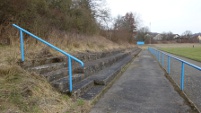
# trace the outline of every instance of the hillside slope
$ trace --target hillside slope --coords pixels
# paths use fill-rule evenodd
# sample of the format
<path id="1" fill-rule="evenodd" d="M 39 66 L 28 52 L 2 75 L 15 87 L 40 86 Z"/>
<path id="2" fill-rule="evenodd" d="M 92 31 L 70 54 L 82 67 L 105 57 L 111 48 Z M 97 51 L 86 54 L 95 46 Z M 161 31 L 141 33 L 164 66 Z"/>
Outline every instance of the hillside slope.
<path id="1" fill-rule="evenodd" d="M 58 92 L 47 82 L 45 78 L 41 78 L 38 74 L 28 72 L 22 69 L 17 63 L 20 59 L 20 49 L 19 42 L 16 42 L 11 45 L 7 46 L 0 46 L 0 55 L 1 59 L 0 60 L 0 112 L 3 113 L 11 112 L 28 113 L 56 113 L 56 112 L 60 113 L 83 112 L 87 112 L 90 108 L 90 102 L 78 99 L 74 99 L 62 94 Z M 133 45 L 125 44 L 120 45 L 110 41 L 103 37 L 98 36 L 94 37 L 86 38 L 86 36 L 79 36 L 78 39 L 74 38 L 69 45 L 65 42 L 61 40 L 56 42 L 52 41 L 53 44 L 58 46 L 68 52 L 75 54 L 79 52 L 98 51 L 102 51 L 128 47 L 130 47 Z M 48 57 L 47 54 L 51 56 L 60 56 L 60 54 L 54 51 L 39 43 L 35 44 L 31 44 L 28 40 L 25 44 L 25 58 L 26 60 L 43 58 Z M 16 36 L 15 38 L 17 39 L 20 37 Z M 81 40 L 80 38 L 85 38 Z"/>

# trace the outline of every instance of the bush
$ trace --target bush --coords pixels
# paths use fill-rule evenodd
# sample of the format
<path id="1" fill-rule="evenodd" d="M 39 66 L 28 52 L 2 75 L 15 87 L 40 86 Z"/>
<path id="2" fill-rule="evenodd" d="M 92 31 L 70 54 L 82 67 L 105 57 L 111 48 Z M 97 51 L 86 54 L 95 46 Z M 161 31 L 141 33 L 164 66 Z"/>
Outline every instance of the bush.
<path id="1" fill-rule="evenodd" d="M 80 6 L 72 7 L 73 3 L 72 4 L 72 0 L 5 0 L 0 2 L 0 26 L 2 26 L 2 28 L 0 32 L 0 37 L 4 34 L 3 29 L 5 32 L 5 26 L 4 24 L 6 23 L 10 25 L 14 23 L 28 30 L 41 37 L 45 37 L 53 29 L 57 29 L 68 32 L 71 32 L 87 34 L 91 35 L 97 33 L 98 29 L 98 26 L 95 20 L 89 7 L 88 8 L 89 4 L 88 5 L 86 1 L 79 1 Z"/>

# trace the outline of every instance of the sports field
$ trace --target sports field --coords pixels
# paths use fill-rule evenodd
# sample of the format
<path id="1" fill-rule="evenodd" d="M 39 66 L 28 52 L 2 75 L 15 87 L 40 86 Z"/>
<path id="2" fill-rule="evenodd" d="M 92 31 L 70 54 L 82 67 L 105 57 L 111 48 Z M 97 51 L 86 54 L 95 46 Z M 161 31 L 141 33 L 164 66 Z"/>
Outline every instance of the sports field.
<path id="1" fill-rule="evenodd" d="M 157 46 L 157 48 L 170 53 L 180 56 L 187 57 L 187 58 L 195 60 L 201 62 L 201 44 L 156 44 L 158 45 L 154 45 L 156 48 Z"/>

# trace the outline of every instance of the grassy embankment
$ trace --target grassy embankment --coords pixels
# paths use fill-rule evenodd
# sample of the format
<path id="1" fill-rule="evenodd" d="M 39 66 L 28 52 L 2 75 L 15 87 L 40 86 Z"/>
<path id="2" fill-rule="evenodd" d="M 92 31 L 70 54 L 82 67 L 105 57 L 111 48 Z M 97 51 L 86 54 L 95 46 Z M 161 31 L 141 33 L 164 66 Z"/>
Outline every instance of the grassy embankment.
<path id="1" fill-rule="evenodd" d="M 90 102 L 80 99 L 75 99 L 71 98 L 66 95 L 61 94 L 54 89 L 45 79 L 40 77 L 36 73 L 28 72 L 19 66 L 15 63 L 20 59 L 19 35 L 15 34 L 9 38 L 13 40 L 11 45 L 7 46 L 0 46 L 0 106 L 0 113 L 16 112 L 19 113 L 77 113 L 81 113 L 88 112 L 91 106 Z M 60 36 L 52 34 L 50 36 L 54 37 L 58 40 L 49 40 L 52 44 L 57 46 L 62 49 L 70 53 L 82 52 L 89 51 L 99 51 L 110 50 L 116 48 L 122 48 L 132 46 L 128 44 L 124 44 L 120 45 L 113 42 L 103 37 L 97 36 L 85 37 L 87 36 L 81 36 L 71 37 L 67 35 Z M 62 55 L 51 49 L 47 49 L 47 47 L 39 43 L 33 43 L 36 42 L 28 38 L 25 42 L 25 56 L 26 60 L 34 59 L 39 58 L 43 58 L 47 52 L 44 53 L 44 50 L 49 52 L 52 56 L 57 56 Z M 58 38 L 62 37 L 62 39 Z"/>
<path id="2" fill-rule="evenodd" d="M 164 51 L 180 56 L 181 56 L 191 59 L 201 62 L 201 44 L 167 44 L 169 45 L 157 45 L 157 47 Z M 194 45 L 194 47 L 192 46 Z"/>

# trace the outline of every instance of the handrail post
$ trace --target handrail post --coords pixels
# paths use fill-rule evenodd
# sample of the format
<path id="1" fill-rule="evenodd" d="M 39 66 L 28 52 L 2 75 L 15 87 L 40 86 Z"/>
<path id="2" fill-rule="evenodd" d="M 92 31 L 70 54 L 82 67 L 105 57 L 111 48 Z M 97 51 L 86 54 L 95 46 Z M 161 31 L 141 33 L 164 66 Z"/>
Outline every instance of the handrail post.
<path id="1" fill-rule="evenodd" d="M 20 30 L 20 43 L 21 55 L 21 59 L 24 63 L 25 58 L 24 57 L 24 41 L 23 32 L 24 31 Z"/>
<path id="2" fill-rule="evenodd" d="M 155 53 L 156 59 L 157 57 L 157 51 L 155 50 L 154 49 Z"/>
<path id="3" fill-rule="evenodd" d="M 160 55 L 160 51 L 159 54 L 159 64 L 160 62 L 160 58 L 161 60 Z"/>
<path id="4" fill-rule="evenodd" d="M 168 74 L 170 74 L 170 66 L 171 68 L 170 63 L 170 56 L 168 56 Z"/>
<path id="5" fill-rule="evenodd" d="M 68 57 L 68 66 L 69 70 L 68 68 L 69 76 L 69 89 L 71 93 L 72 91 L 72 67 L 71 63 L 72 65 L 71 59 L 72 58 Z"/>
<path id="6" fill-rule="evenodd" d="M 156 58 L 158 61 L 158 51 L 154 50 L 156 51 Z"/>
<path id="7" fill-rule="evenodd" d="M 162 67 L 164 67 L 164 54 L 162 52 Z"/>
<path id="8" fill-rule="evenodd" d="M 180 83 L 180 88 L 183 92 L 184 88 L 184 75 L 185 71 L 184 62 L 182 62 L 181 67 L 181 76 L 180 80 L 181 78 Z"/>
<path id="9" fill-rule="evenodd" d="M 160 52 L 158 50 L 158 60 L 160 64 Z"/>

